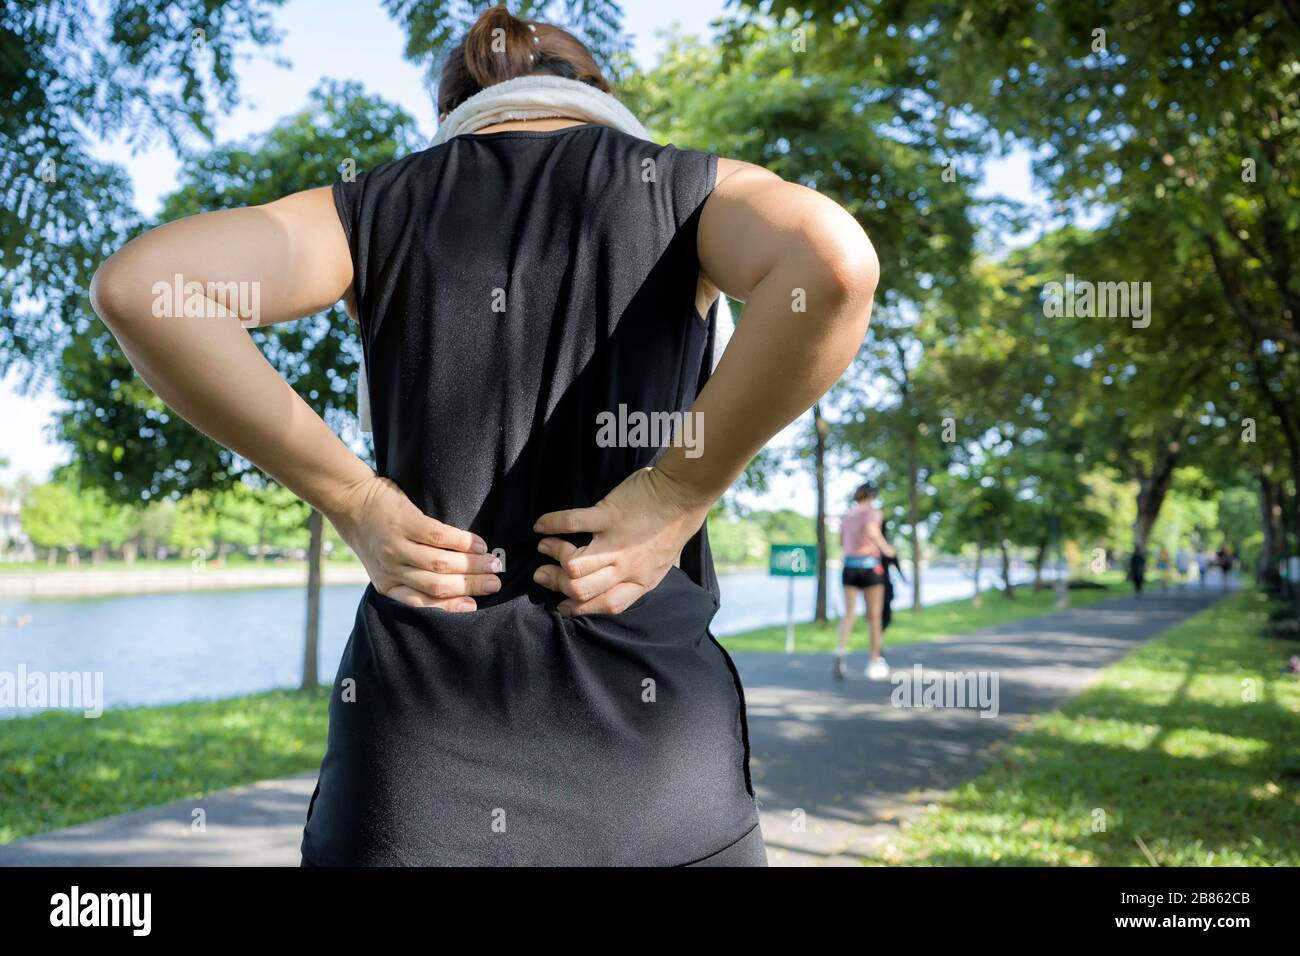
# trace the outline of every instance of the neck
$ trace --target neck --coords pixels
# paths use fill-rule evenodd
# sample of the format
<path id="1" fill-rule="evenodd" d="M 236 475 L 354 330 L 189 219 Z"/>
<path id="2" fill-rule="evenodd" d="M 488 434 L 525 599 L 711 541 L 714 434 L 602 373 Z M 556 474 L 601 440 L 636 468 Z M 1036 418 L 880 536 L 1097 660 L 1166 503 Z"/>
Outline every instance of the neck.
<path id="1" fill-rule="evenodd" d="M 589 125 L 585 121 L 562 117 L 548 117 L 546 118 L 508 121 L 482 128 L 475 131 L 477 133 L 487 133 L 514 130 L 534 130 L 547 131 L 582 125 Z"/>

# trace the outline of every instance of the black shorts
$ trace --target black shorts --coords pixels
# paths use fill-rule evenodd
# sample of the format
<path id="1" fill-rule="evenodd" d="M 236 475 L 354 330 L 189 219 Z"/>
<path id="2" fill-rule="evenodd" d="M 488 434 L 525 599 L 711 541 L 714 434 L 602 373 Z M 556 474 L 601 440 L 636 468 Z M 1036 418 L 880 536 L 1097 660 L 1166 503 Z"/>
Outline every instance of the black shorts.
<path id="1" fill-rule="evenodd" d="M 878 566 L 874 568 L 863 568 L 845 567 L 842 572 L 842 584 L 847 587 L 864 588 L 875 586 L 882 586 L 885 582 L 883 569 Z"/>

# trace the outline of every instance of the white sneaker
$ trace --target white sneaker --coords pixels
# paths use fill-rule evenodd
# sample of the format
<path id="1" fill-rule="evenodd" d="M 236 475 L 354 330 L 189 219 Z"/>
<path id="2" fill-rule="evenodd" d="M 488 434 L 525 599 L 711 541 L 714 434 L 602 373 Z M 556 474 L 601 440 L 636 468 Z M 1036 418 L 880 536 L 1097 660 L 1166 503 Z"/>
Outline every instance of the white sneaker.
<path id="1" fill-rule="evenodd" d="M 879 681 L 887 680 L 890 675 L 890 669 L 886 661 L 883 656 L 871 660 L 865 670 L 865 675 L 868 679 Z"/>

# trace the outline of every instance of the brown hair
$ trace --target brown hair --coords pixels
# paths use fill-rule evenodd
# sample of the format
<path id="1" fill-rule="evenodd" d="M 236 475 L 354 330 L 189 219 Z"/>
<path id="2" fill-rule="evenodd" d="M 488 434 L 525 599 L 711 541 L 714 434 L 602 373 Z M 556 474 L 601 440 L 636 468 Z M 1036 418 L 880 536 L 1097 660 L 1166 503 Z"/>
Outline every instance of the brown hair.
<path id="1" fill-rule="evenodd" d="M 440 71 L 437 104 L 440 117 L 449 113 L 466 100 L 486 87 L 525 75 L 554 75 L 583 82 L 607 93 L 613 92 L 590 51 L 581 41 L 563 29 L 549 24 L 518 19 L 502 5 L 487 9 L 472 26 L 463 40 L 453 49 Z"/>
<path id="2" fill-rule="evenodd" d="M 855 490 L 852 497 L 854 502 L 859 502 L 867 500 L 875 496 L 876 490 L 873 484 L 869 483 L 865 483 L 858 486 Z"/>

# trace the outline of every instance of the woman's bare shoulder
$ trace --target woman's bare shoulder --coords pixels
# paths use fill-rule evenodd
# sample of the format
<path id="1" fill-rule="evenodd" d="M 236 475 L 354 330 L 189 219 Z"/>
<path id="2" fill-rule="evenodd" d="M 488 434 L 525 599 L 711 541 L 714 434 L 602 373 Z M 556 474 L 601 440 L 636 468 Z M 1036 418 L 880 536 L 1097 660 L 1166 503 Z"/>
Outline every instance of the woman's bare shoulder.
<path id="1" fill-rule="evenodd" d="M 717 167 L 715 182 L 715 189 L 734 176 L 739 174 L 746 177 L 757 176 L 779 181 L 780 177 L 761 166 L 741 160 L 718 156 Z"/>

